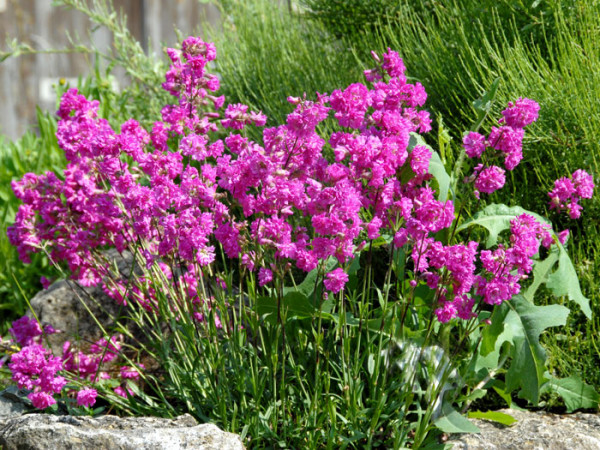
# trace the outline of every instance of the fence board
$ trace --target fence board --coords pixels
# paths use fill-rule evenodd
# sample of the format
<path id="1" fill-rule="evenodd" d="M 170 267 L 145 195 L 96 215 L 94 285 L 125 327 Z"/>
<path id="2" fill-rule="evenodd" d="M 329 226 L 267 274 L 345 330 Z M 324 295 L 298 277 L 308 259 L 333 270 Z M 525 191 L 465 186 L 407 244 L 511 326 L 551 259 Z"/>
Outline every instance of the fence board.
<path id="1" fill-rule="evenodd" d="M 55 55 L 43 54 L 8 59 L 0 64 L 0 133 L 12 139 L 19 137 L 35 122 L 35 110 L 37 105 L 46 110 L 55 110 L 55 100 L 48 92 L 49 86 L 61 78 L 76 78 L 88 74 L 93 66 L 93 56 L 72 53 Z M 205 20 L 218 25 L 219 12 L 214 6 L 202 4 L 195 0 L 175 0 L 171 1 L 157 0 L 122 0 L 113 2 L 118 10 L 127 15 L 129 28 L 132 33 L 143 45 L 147 51 L 162 56 L 163 45 L 176 45 L 175 26 L 184 36 L 201 33 Z M 4 46 L 3 41 L 8 37 L 29 43 L 37 50 L 68 47 L 67 32 L 88 45 L 92 45 L 89 39 L 90 20 L 81 13 L 52 7 L 50 0 L 5 0 L 0 6 L 0 46 Z M 104 29 L 97 29 L 92 36 L 93 45 L 101 51 L 107 51 L 112 44 L 112 34 Z M 123 73 L 117 70 L 114 74 L 122 87 L 128 82 Z"/>

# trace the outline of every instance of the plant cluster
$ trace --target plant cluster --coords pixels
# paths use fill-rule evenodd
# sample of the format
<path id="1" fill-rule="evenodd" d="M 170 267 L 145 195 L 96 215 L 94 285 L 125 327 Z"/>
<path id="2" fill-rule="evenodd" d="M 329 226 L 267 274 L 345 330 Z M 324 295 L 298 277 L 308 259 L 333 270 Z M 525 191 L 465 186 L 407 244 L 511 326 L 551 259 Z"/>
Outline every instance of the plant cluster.
<path id="1" fill-rule="evenodd" d="M 63 174 L 26 175 L 12 187 L 22 203 L 7 234 L 25 263 L 31 253 L 43 251 L 55 264 L 66 264 L 73 278 L 84 286 L 101 285 L 152 338 L 140 346 L 159 362 L 163 373 L 146 375 L 140 364 L 121 370 L 123 380 L 140 375 L 173 412 L 183 408 L 237 430 L 237 407 L 248 413 L 261 398 L 265 409 L 247 424 L 244 435 L 254 423 L 268 439 L 307 444 L 297 430 L 310 430 L 310 445 L 326 442 L 360 445 L 423 445 L 434 423 L 441 429 L 458 414 L 452 407 L 461 392 L 486 385 L 510 358 L 514 363 L 508 370 L 507 388 L 537 404 L 541 387 L 550 385 L 538 340 L 539 332 L 564 320 L 569 310 L 557 304 L 546 308 L 552 318 L 520 330 L 529 339 L 526 347 L 518 347 L 525 336 L 504 331 L 504 323 L 545 314 L 529 300 L 541 283 L 571 296 L 587 315 L 589 307 L 572 272 L 572 265 L 562 245 L 568 235 L 555 233 L 547 221 L 522 209 L 490 205 L 468 221 L 463 216 L 465 202 L 479 202 L 505 184 L 505 170 L 513 170 L 522 159 L 523 129 L 537 119 L 539 106 L 525 97 L 509 104 L 486 138 L 475 129 L 464 136 L 464 153 L 470 158 L 483 158 L 463 183 L 449 177 L 439 156 L 420 136 L 432 129 L 429 113 L 423 109 L 427 96 L 422 84 L 407 81 L 404 63 L 394 50 L 372 54 L 376 67 L 364 73 L 371 86 L 358 82 L 311 100 L 305 96 L 287 98 L 294 109 L 283 125 L 263 129 L 262 144 L 246 137 L 248 127 L 264 127 L 267 117 L 243 104 L 228 104 L 216 93 L 221 82 L 206 69 L 216 57 L 215 45 L 189 36 L 179 49 L 167 49 L 171 64 L 162 87 L 178 101 L 162 108 L 161 117 L 148 132 L 134 118 L 126 121 L 117 133 L 98 113 L 99 104 L 70 89 L 61 99 L 57 137 L 68 163 Z M 65 384 L 60 369 L 94 383 L 100 378 L 101 364 L 116 356 L 115 342 L 107 337 L 86 354 L 75 355 L 66 344 L 62 358 L 50 357 L 42 347 L 21 336 L 40 335 L 40 330 L 21 332 L 19 326 L 36 327 L 23 318 L 12 330 L 22 349 L 11 357 L 10 367 L 18 384 L 33 388 L 36 407 L 49 406 Z M 578 197 L 590 198 L 594 182 L 586 172 L 576 171 L 569 191 L 560 179 L 550 198 L 561 200 L 557 207 L 573 209 Z M 384 247 L 390 260 L 382 287 L 374 285 L 370 265 L 360 271 L 361 255 L 369 257 L 376 246 Z M 112 248 L 132 254 L 143 274 L 121 275 L 102 251 Z M 388 373 L 390 347 L 398 345 L 412 370 L 402 383 Z M 93 405 L 96 392 L 87 388 L 76 394 L 79 405 Z M 489 229 L 488 249 L 481 249 L 475 225 Z M 326 136 L 321 125 L 332 115 L 338 129 Z M 522 379 L 526 370 L 522 358 L 533 365 L 534 380 Z M 140 403 L 154 404 L 151 395 L 137 390 Z M 235 391 L 226 399 L 218 396 L 225 390 Z M 125 410 L 138 401 L 128 396 Z M 170 387 L 162 392 L 158 386 L 166 381 Z M 294 278 L 306 272 L 302 284 Z M 449 389 L 450 379 L 461 384 Z M 535 272 L 533 283 L 524 282 Z"/>

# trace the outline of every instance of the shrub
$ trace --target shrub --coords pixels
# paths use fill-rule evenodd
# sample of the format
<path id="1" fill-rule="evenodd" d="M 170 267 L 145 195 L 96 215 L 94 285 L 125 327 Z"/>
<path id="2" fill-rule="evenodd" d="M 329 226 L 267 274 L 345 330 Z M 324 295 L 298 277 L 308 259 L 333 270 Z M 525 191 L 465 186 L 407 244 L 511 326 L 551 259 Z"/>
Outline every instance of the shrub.
<path id="1" fill-rule="evenodd" d="M 61 99 L 57 137 L 68 162 L 63 179 L 50 171 L 43 175 L 27 174 L 12 187 L 23 203 L 7 233 L 24 261 L 39 250 L 68 266 L 71 276 L 83 285 L 101 285 L 147 336 L 147 342 L 139 342 L 133 358 L 120 350 L 109 332 L 89 355 L 74 356 L 67 345 L 61 367 L 71 381 L 67 390 L 94 382 L 76 395 L 78 404 L 87 409 L 99 395 L 126 412 L 173 415 L 186 411 L 251 439 L 251 445 L 316 446 L 327 445 L 417 447 L 432 442 L 440 431 L 475 430 L 456 410 L 492 386 L 510 400 L 511 391 L 537 405 L 542 392 L 563 392 L 562 382 L 547 373 L 539 335 L 545 329 L 565 323 L 569 310 L 561 305 L 536 306 L 532 301 L 541 284 L 557 295 L 568 295 L 589 318 L 591 311 L 564 246 L 569 232 L 555 232 L 547 220 L 522 208 L 488 203 L 488 197 L 505 184 L 506 174 L 520 164 L 524 129 L 538 119 L 538 104 L 523 97 L 510 103 L 488 135 L 479 134 L 498 84 L 478 103 L 478 118 L 451 173 L 421 135 L 431 130 L 430 114 L 422 108 L 428 95 L 421 84 L 407 81 L 404 64 L 396 52 L 373 53 L 374 67 L 364 73 L 372 88 L 359 82 L 315 98 L 288 96 L 293 109 L 283 124 L 262 130 L 262 143 L 247 138 L 246 129 L 265 126 L 268 117 L 241 103 L 228 104 L 217 93 L 221 81 L 206 68 L 217 57 L 214 45 L 192 37 L 184 39 L 181 50 L 167 49 L 172 63 L 162 87 L 177 100 L 161 109 L 162 118 L 147 131 L 132 117 L 117 132 L 98 113 L 100 105 L 71 89 Z M 10 368 L 18 385 L 32 389 L 31 402 L 45 408 L 67 382 L 59 373 L 61 361 L 48 356 L 36 340 L 45 332 L 35 321 L 14 324 L 12 333 L 23 349 L 11 356 Z M 554 208 L 577 216 L 579 199 L 592 197 L 593 178 L 581 170 L 558 181 L 550 195 Z M 104 258 L 104 248 L 131 253 L 143 274 L 124 277 Z M 124 385 L 100 378 L 102 358 L 119 353 L 131 367 L 121 372 Z M 568 392 L 571 407 L 594 407 L 598 401 L 594 390 L 579 381 L 580 396 Z M 388 262 L 381 286 L 375 285 L 371 253 L 378 247 L 385 247 Z M 137 358 L 153 359 L 158 369 L 144 371 Z M 338 128 L 331 132 L 318 129 L 329 118 Z M 142 386 L 127 381 L 131 372 L 138 373 Z M 297 282 L 292 266 L 305 274 Z M 494 379 L 497 373 L 507 371 L 504 381 Z M 463 213 L 483 206 L 474 217 Z M 123 323 L 117 331 L 132 337 Z"/>

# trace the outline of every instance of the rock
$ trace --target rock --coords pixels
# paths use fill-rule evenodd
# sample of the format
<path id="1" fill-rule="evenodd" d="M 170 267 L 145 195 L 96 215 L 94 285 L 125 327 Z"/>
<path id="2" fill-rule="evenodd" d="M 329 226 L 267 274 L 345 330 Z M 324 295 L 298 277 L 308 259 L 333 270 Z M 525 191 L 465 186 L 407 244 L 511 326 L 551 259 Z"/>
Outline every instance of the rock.
<path id="1" fill-rule="evenodd" d="M 186 414 L 173 420 L 147 417 L 143 418 L 119 418 L 115 416 L 103 416 L 98 418 L 31 414 L 0 422 L 0 448 L 6 450 L 19 449 L 40 450 L 71 449 L 99 449 L 113 450 L 166 449 L 173 450 L 185 448 L 207 450 L 214 449 L 233 450 L 244 449 L 240 437 L 234 434 L 221 431 L 217 426 L 210 424 L 199 425 L 192 416 Z"/>
<path id="2" fill-rule="evenodd" d="M 42 325 L 51 325 L 60 332 L 47 337 L 54 354 L 62 355 L 62 345 L 66 340 L 73 341 L 75 335 L 89 342 L 93 342 L 104 336 L 102 332 L 87 310 L 86 305 L 94 315 L 105 328 L 113 324 L 113 317 L 118 313 L 119 305 L 111 299 L 99 287 L 83 287 L 71 280 L 62 280 L 54 283 L 47 289 L 38 293 L 31 301 L 31 306 Z"/>
<path id="3" fill-rule="evenodd" d="M 72 341 L 78 337 L 86 342 L 91 343 L 103 337 L 103 332 L 87 310 L 89 309 L 104 328 L 109 329 L 115 322 L 114 318 L 118 316 L 121 308 L 116 302 L 105 294 L 101 287 L 84 287 L 72 280 L 61 280 L 50 285 L 48 289 L 41 291 L 31 299 L 31 306 L 42 325 L 48 324 L 62 332 L 48 336 L 48 341 L 54 354 L 58 355 L 62 354 L 62 345 L 67 340 Z M 121 274 L 129 273 L 132 260 L 131 254 L 125 253 L 122 257 L 114 249 L 106 252 L 107 259 L 116 262 Z"/>
<path id="4" fill-rule="evenodd" d="M 460 450 L 594 450 L 600 449 L 600 415 L 579 413 L 567 415 L 561 415 L 538 412 L 522 411 L 505 409 L 500 411 L 514 417 L 519 421 L 509 427 L 485 420 L 472 420 L 481 430 L 481 434 L 473 434 L 453 435 L 447 443 L 454 444 L 453 449 Z"/>
<path id="5" fill-rule="evenodd" d="M 19 400 L 17 396 L 7 389 L 7 390 L 0 392 L 0 421 L 7 420 L 12 418 L 17 417 L 23 414 L 25 410 L 25 405 L 21 402 Z M 16 391 L 16 387 L 12 386 L 12 391 Z"/>

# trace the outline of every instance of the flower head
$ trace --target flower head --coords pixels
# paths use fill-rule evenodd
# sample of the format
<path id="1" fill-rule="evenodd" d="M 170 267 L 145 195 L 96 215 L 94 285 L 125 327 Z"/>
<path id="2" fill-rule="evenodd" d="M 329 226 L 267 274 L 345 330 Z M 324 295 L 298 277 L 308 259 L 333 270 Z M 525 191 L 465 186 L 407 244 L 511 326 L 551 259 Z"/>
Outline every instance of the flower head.
<path id="1" fill-rule="evenodd" d="M 337 268 L 327 274 L 324 284 L 327 289 L 334 294 L 338 293 L 342 290 L 349 279 L 348 275 L 341 268 Z"/>
<path id="2" fill-rule="evenodd" d="M 97 394 L 97 390 L 90 388 L 85 388 L 78 391 L 77 396 L 77 404 L 80 406 L 90 407 L 96 402 Z"/>

